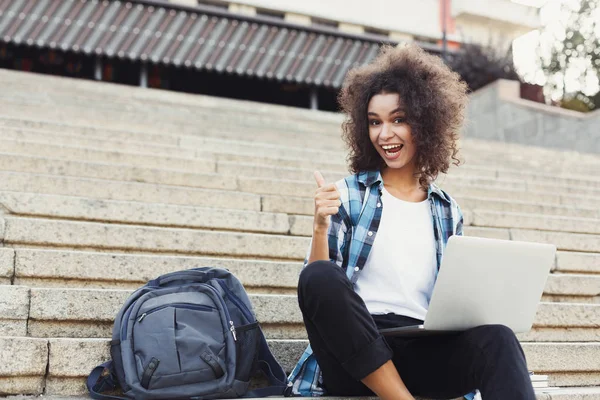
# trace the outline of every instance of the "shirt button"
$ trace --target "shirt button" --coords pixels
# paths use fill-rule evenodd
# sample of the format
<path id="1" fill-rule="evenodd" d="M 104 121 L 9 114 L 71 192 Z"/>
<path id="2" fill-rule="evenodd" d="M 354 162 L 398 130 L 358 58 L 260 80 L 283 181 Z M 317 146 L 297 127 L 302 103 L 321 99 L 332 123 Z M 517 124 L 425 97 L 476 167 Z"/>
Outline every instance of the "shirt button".
<path id="1" fill-rule="evenodd" d="M 355 267 L 354 269 L 355 271 L 359 271 L 359 267 Z"/>
<path id="2" fill-rule="evenodd" d="M 381 207 L 381 203 L 377 203 L 377 205 L 376 205 L 378 208 Z"/>
<path id="3" fill-rule="evenodd" d="M 367 236 L 372 236 L 373 234 L 372 230 L 371 232 L 370 230 L 367 234 L 369 235 Z"/>

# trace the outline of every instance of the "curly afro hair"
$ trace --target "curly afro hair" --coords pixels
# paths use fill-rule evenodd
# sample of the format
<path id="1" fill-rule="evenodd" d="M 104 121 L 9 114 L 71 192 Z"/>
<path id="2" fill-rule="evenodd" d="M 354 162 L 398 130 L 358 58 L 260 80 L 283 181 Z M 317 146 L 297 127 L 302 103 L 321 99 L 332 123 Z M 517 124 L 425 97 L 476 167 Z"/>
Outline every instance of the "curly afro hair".
<path id="1" fill-rule="evenodd" d="M 457 166 L 461 163 L 456 156 L 458 152 L 457 145 L 458 136 L 464 120 L 466 106 L 468 101 L 468 87 L 459 75 L 446 66 L 441 58 L 427 53 L 415 44 L 409 44 L 401 47 L 383 46 L 378 56 L 370 64 L 350 70 L 346 77 L 338 98 L 342 111 L 347 115 L 342 127 L 344 140 L 351 150 L 348 158 L 352 172 L 382 169 L 385 163 L 370 141 L 367 113 L 368 103 L 373 96 L 382 93 L 398 93 L 406 111 L 406 120 L 411 128 L 413 140 L 416 147 L 415 162 L 420 186 L 425 190 L 440 172 L 447 173 L 452 159 Z"/>

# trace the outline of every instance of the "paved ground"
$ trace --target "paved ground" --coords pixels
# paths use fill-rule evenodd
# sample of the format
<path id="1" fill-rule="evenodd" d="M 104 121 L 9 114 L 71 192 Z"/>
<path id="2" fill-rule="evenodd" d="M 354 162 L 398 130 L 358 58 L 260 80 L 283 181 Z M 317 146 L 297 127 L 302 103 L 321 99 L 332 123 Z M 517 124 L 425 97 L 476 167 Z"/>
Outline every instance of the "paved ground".
<path id="1" fill-rule="evenodd" d="M 545 392 L 536 392 L 538 400 L 596 400 L 600 399 L 600 388 L 575 388 L 555 389 Z M 24 400 L 37 399 L 60 400 L 89 400 L 91 397 L 77 396 L 11 396 L 9 397 L 5 397 L 6 400 Z M 326 397 L 327 400 L 350 400 L 345 398 L 337 397 Z M 355 397 L 350 399 L 353 400 L 362 400 L 373 399 L 371 398 L 359 398 Z M 270 397 L 274 400 L 283 400 L 283 398 Z"/>

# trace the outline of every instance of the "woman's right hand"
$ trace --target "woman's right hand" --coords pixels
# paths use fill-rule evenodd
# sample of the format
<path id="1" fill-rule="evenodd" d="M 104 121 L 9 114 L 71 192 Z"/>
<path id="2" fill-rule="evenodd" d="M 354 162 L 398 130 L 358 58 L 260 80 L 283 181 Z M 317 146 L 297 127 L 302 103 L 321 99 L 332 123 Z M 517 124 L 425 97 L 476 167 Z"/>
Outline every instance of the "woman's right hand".
<path id="1" fill-rule="evenodd" d="M 315 208 L 313 228 L 314 232 L 327 232 L 330 222 L 331 215 L 337 214 L 341 205 L 340 194 L 335 185 L 336 184 L 326 184 L 324 179 L 321 173 L 315 170 L 314 175 L 318 187 L 314 196 Z"/>

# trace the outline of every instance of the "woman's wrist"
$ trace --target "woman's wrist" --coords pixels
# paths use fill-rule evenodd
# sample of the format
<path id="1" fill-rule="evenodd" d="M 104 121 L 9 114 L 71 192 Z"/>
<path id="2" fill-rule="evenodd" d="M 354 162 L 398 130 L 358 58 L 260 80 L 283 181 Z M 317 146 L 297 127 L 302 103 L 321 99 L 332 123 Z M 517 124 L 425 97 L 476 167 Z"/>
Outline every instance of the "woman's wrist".
<path id="1" fill-rule="evenodd" d="M 313 225 L 313 236 L 323 236 L 327 235 L 328 230 L 328 226 Z"/>

